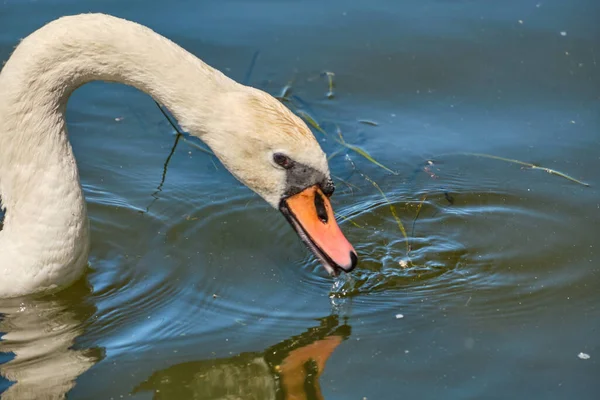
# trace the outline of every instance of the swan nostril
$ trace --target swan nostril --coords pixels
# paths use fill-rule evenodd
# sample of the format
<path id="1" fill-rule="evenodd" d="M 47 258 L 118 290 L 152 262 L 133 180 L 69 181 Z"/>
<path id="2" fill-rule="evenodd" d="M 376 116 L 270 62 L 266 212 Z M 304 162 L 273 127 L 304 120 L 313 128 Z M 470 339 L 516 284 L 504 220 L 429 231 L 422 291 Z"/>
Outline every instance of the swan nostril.
<path id="1" fill-rule="evenodd" d="M 324 223 L 327 223 L 329 218 L 327 212 L 325 205 L 324 200 L 320 193 L 316 192 L 314 202 L 318 218 Z"/>

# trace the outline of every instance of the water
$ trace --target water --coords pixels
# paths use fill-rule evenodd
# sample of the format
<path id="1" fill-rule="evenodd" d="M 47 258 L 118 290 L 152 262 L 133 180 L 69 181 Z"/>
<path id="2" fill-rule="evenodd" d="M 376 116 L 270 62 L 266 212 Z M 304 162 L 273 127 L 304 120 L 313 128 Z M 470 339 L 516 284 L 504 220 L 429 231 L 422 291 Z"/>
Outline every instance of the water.
<path id="1" fill-rule="evenodd" d="M 399 175 L 392 175 L 353 152 L 342 152 L 330 162 L 333 174 L 354 186 L 338 182 L 333 204 L 341 219 L 342 228 L 361 256 L 360 269 L 335 286 L 304 248 L 282 217 L 233 179 L 216 160 L 181 141 L 169 163 L 164 185 L 157 191 L 174 138 L 173 132 L 150 98 L 126 86 L 94 83 L 77 90 L 68 106 L 68 123 L 88 202 L 93 234 L 91 267 L 85 278 L 57 296 L 0 302 L 0 366 L 2 399 L 37 397 L 85 399 L 136 398 L 221 398 L 226 393 L 244 398 L 274 399 L 277 387 L 310 399 L 475 398 L 597 399 L 600 351 L 599 185 L 600 73 L 600 6 L 592 0 L 480 2 L 462 1 L 210 1 L 154 2 L 144 1 L 7 1 L 0 4 L 0 59 L 5 60 L 18 39 L 60 15 L 91 11 L 107 12 L 146 24 L 233 77 L 277 95 L 292 79 L 295 101 L 333 134 L 338 126 L 347 142 L 360 146 Z M 590 184 L 589 188 L 545 172 L 463 153 L 486 153 L 530 162 L 561 171 Z M 384 198 L 360 173 L 377 182 L 406 227 L 411 253 Z M 335 72 L 335 98 L 327 99 L 328 83 L 322 71 Z M 339 149 L 333 141 L 317 134 L 328 154 Z"/>

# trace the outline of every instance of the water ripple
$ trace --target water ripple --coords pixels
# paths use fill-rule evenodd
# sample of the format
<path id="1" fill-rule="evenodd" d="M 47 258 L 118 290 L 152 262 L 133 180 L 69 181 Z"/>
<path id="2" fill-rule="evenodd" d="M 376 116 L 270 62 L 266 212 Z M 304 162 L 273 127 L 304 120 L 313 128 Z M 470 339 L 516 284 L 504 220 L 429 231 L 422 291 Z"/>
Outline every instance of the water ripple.
<path id="1" fill-rule="evenodd" d="M 374 321 L 394 315 L 394 310 L 413 304 L 423 311 L 429 307 L 437 308 L 444 304 L 468 307 L 474 318 L 484 319 L 493 318 L 510 303 L 511 311 L 505 315 L 526 318 L 533 315 L 546 298 L 584 277 L 587 271 L 554 275 L 545 274 L 535 265 L 515 265 L 515 261 L 526 259 L 528 254 L 534 254 L 539 261 L 541 252 L 547 260 L 559 259 L 560 245 L 555 235 L 533 235 L 533 231 L 561 232 L 568 228 L 563 220 L 540 205 L 540 197 L 530 193 L 529 197 L 503 190 L 484 190 L 463 189 L 452 192 L 451 204 L 443 191 L 416 191 L 409 196 L 404 190 L 391 191 L 387 197 L 398 212 L 409 235 L 408 242 L 400 232 L 386 202 L 373 196 L 365 196 L 340 211 L 344 228 L 360 255 L 360 266 L 346 279 L 332 284 L 312 257 L 306 256 L 301 263 L 302 291 L 309 292 L 330 289 L 330 296 L 334 299 L 350 298 L 354 303 L 353 316 Z M 361 227 L 354 226 L 345 219 L 350 219 Z M 419 207 L 419 218 L 415 219 Z M 485 304 L 479 300 L 485 297 Z"/>

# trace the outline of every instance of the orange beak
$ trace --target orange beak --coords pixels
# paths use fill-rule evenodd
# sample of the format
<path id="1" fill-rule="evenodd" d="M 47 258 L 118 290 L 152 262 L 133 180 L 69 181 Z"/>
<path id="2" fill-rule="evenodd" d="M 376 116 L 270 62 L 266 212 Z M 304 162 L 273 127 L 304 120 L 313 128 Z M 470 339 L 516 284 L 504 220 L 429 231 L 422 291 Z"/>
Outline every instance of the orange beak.
<path id="1" fill-rule="evenodd" d="M 336 276 L 341 270 L 347 272 L 353 271 L 357 263 L 357 255 L 353 247 L 344 236 L 336 222 L 329 198 L 325 196 L 319 187 L 315 185 L 283 200 L 280 205 L 280 209 L 301 238 L 330 274 Z"/>

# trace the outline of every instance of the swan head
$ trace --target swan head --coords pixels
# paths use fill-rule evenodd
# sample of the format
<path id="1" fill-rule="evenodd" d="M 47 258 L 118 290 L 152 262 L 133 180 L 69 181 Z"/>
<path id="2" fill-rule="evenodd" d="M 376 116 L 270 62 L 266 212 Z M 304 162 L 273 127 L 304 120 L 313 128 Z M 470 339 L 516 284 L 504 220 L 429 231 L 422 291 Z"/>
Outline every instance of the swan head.
<path id="1" fill-rule="evenodd" d="M 357 265 L 357 256 L 355 250 L 345 237 L 336 222 L 330 201 L 334 188 L 325 154 L 312 133 L 305 123 L 277 100 L 268 94 L 257 89 L 242 87 L 240 89 L 222 94 L 215 98 L 214 112 L 210 122 L 204 121 L 203 132 L 197 135 L 207 144 L 224 165 L 234 176 L 282 213 L 306 245 L 321 262 L 330 275 L 336 275 L 341 271 L 349 272 Z M 220 110 L 230 110 L 225 116 Z"/>

